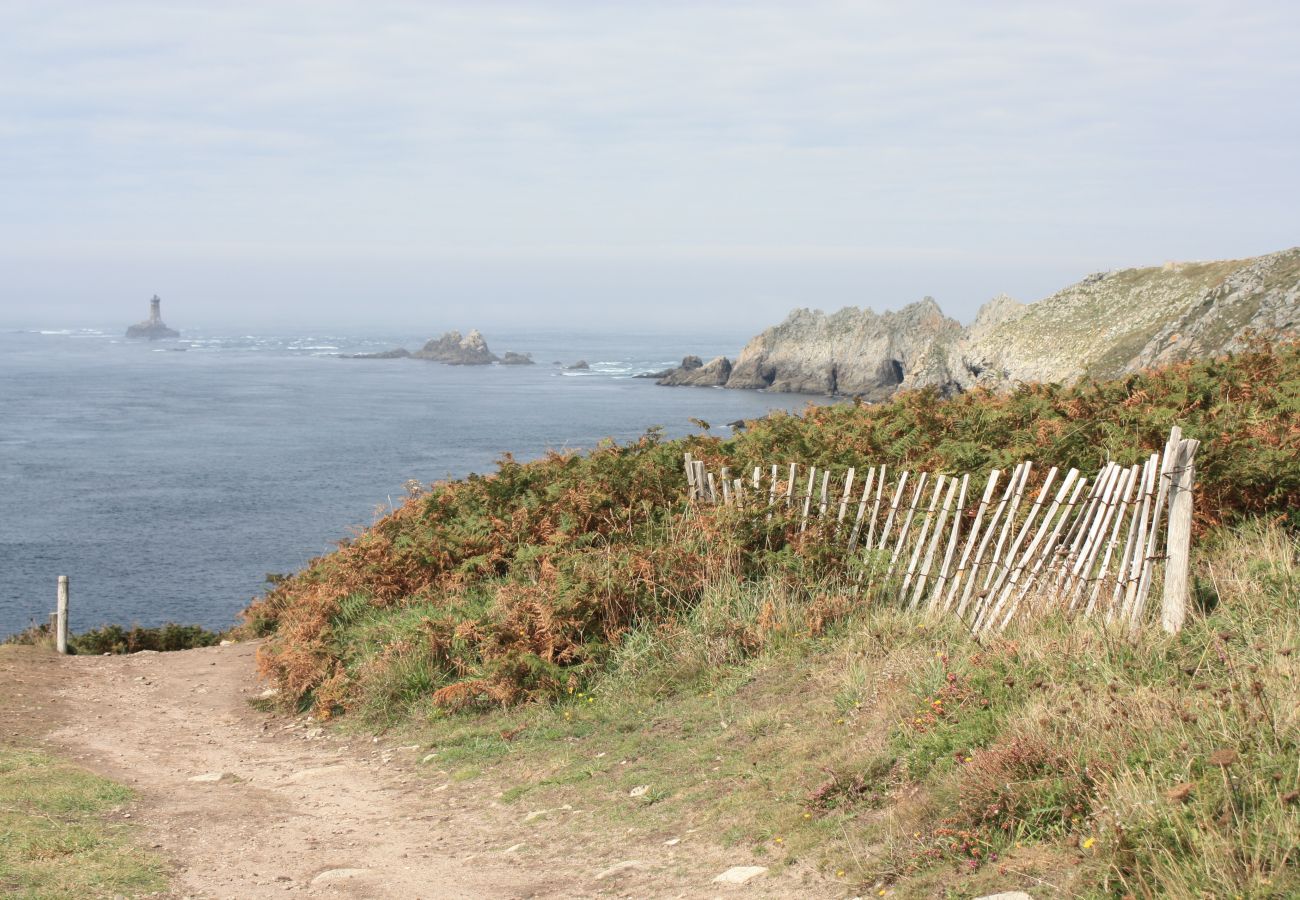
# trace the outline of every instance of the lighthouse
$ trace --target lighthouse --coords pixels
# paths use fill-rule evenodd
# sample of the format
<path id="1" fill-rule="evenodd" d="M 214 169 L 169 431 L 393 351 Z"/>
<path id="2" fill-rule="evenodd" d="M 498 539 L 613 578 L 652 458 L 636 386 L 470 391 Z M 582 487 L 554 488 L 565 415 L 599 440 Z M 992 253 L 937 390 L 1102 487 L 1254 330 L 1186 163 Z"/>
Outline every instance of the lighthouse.
<path id="1" fill-rule="evenodd" d="M 145 321 L 129 327 L 125 337 L 137 339 L 152 340 L 179 338 L 179 332 L 167 327 L 162 320 L 160 311 L 161 299 L 156 293 L 150 300 L 150 309 L 149 318 Z"/>

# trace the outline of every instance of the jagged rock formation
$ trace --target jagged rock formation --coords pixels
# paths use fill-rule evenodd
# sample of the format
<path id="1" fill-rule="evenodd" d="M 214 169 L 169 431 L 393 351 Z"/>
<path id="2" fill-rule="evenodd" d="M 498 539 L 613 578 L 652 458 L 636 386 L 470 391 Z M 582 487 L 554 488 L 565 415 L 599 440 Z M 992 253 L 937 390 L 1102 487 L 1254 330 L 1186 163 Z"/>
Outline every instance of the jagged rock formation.
<path id="1" fill-rule="evenodd" d="M 585 371 L 590 370 L 590 364 L 585 360 L 580 360 L 565 368 L 571 371 Z"/>
<path id="2" fill-rule="evenodd" d="M 151 340 L 172 339 L 181 337 L 179 332 L 166 326 L 163 322 L 160 315 L 160 298 L 156 294 L 150 300 L 150 316 L 146 321 L 130 326 L 126 332 L 126 338 Z"/>
<path id="3" fill-rule="evenodd" d="M 529 353 L 519 353 L 511 351 L 507 351 L 503 356 L 500 361 L 502 365 L 535 365 L 534 361 Z"/>
<path id="4" fill-rule="evenodd" d="M 661 374 L 657 384 L 674 386 L 724 386 L 731 376 L 733 369 L 731 362 L 725 357 L 719 356 L 705 363 L 697 356 L 688 356 L 683 359 L 682 365 L 676 369 Z"/>
<path id="5" fill-rule="evenodd" d="M 868 400 L 881 400 L 901 388 L 937 387 L 945 394 L 980 386 L 1003 390 L 1019 382 L 1070 382 L 1085 376 L 1107 378 L 1155 365 L 1237 349 L 1247 333 L 1295 335 L 1300 329 L 1300 251 L 1300 247 L 1248 260 L 1184 263 L 1095 274 L 1043 300 L 1026 305 L 1002 295 L 986 303 L 968 329 L 944 315 L 931 298 L 883 315 L 868 309 L 846 308 L 833 314 L 803 309 L 749 341 L 725 379 L 725 387 L 864 396 Z M 688 357 L 680 368 L 661 374 L 659 384 L 711 384 L 729 361 L 721 357 L 708 364 L 715 369 L 706 377 L 699 357 Z"/>
<path id="6" fill-rule="evenodd" d="M 486 341 L 476 328 L 463 337 L 457 330 L 449 331 L 437 339 L 431 339 L 419 350 L 410 355 L 414 358 L 431 360 L 454 365 L 484 365 L 499 361 L 497 357 L 489 350 Z"/>

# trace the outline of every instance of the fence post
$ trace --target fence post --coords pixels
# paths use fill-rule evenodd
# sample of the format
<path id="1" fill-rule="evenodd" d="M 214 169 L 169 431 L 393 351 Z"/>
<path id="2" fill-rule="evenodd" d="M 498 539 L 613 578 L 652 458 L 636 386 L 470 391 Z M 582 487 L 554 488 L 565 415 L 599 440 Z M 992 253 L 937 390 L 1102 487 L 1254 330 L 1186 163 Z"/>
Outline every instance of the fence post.
<path id="1" fill-rule="evenodd" d="M 1187 438 L 1180 443 L 1173 468 L 1169 500 L 1169 518 L 1167 536 L 1167 553 L 1161 619 L 1165 632 L 1176 633 L 1182 628 L 1185 620 L 1188 594 L 1189 556 L 1193 511 L 1194 457 L 1200 442 Z"/>
<path id="2" fill-rule="evenodd" d="M 67 654 L 68 627 L 69 580 L 67 575 L 60 575 L 58 579 L 57 602 L 56 613 L 57 617 L 56 630 L 56 649 L 59 654 Z"/>

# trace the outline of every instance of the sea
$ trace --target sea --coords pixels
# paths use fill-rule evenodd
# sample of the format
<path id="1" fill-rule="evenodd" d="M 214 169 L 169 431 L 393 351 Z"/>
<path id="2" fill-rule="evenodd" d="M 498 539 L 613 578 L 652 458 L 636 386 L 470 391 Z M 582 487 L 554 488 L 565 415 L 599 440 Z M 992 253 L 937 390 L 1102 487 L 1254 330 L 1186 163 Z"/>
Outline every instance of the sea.
<path id="1" fill-rule="evenodd" d="M 710 388 L 668 388 L 633 376 L 677 365 L 685 354 L 735 353 L 745 334 L 663 334 L 496 330 L 486 334 L 493 351 L 531 352 L 536 366 L 451 366 L 409 359 L 357 360 L 341 356 L 420 346 L 429 335 L 339 333 L 311 330 L 270 334 L 185 331 L 180 341 L 130 342 L 113 329 L 14 330 L 0 333 L 0 638 L 47 619 L 55 604 L 58 575 L 70 576 L 70 627 L 76 632 L 109 623 L 152 626 L 171 621 L 224 630 L 264 587 L 267 574 L 293 572 L 402 502 L 407 481 L 429 482 L 491 471 L 506 451 L 526 460 L 548 452 L 589 449 L 603 438 L 632 441 L 654 425 L 675 437 L 697 430 L 693 417 L 726 436 L 729 422 L 807 406 L 808 397 Z M 580 359 L 590 364 L 585 372 L 564 368 Z"/>

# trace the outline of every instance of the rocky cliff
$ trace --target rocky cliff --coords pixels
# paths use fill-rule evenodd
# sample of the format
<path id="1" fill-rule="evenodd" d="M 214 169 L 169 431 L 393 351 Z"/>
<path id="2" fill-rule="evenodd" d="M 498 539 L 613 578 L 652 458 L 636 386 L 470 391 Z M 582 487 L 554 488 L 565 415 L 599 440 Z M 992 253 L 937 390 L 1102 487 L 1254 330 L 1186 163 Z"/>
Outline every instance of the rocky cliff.
<path id="1" fill-rule="evenodd" d="M 698 360 L 663 375 L 660 384 L 723 384 L 727 387 L 862 396 L 870 400 L 884 399 L 898 389 L 934 386 L 947 393 L 983 386 L 1001 390 L 1018 382 L 1070 382 L 1086 376 L 1107 378 L 1154 365 L 1236 349 L 1250 331 L 1275 336 L 1300 332 L 1300 247 L 1247 260 L 1183 263 L 1095 274 L 1036 303 L 1022 304 L 1004 295 L 988 301 L 968 328 L 945 316 L 930 297 L 895 312 L 877 313 L 869 309 L 846 308 L 832 314 L 802 308 L 749 342 L 723 381 L 713 380 L 730 365 L 724 357 L 711 362 L 707 378 Z"/>

